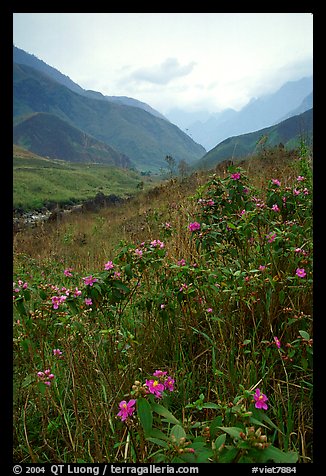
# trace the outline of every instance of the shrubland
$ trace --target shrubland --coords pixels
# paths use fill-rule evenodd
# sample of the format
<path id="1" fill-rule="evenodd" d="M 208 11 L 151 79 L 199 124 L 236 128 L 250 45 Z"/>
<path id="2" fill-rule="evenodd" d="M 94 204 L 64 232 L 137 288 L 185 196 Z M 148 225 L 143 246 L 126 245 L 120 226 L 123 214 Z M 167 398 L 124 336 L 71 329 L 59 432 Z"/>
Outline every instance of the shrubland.
<path id="1" fill-rule="evenodd" d="M 230 463 L 259 462 L 308 463 L 313 461 L 312 434 L 313 359 L 312 288 L 312 160 L 304 148 L 291 154 L 280 149 L 206 174 L 202 173 L 139 193 L 133 200 L 121 206 L 69 217 L 64 222 L 48 224 L 16 234 L 14 240 L 14 461 L 22 462 Z"/>

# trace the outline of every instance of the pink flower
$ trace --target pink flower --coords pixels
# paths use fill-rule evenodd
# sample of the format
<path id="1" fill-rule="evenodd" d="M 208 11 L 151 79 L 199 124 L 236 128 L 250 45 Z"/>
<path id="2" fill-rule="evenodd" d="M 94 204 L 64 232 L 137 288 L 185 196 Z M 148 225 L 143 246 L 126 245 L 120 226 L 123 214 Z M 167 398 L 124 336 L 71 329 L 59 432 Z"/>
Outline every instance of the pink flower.
<path id="1" fill-rule="evenodd" d="M 206 312 L 211 313 L 213 312 L 213 309 L 212 308 L 208 308 L 207 307 Z"/>
<path id="2" fill-rule="evenodd" d="M 278 348 L 282 347 L 281 346 L 281 344 L 279 340 L 276 336 L 274 336 L 274 340 L 277 347 Z"/>
<path id="3" fill-rule="evenodd" d="M 93 303 L 92 304 L 92 299 L 88 298 L 85 298 L 85 303 L 87 306 L 91 306 Z"/>
<path id="4" fill-rule="evenodd" d="M 114 265 L 112 261 L 108 261 L 104 266 L 105 270 L 109 270 L 114 268 Z"/>
<path id="5" fill-rule="evenodd" d="M 87 285 L 92 286 L 94 282 L 95 282 L 99 281 L 91 275 L 90 276 L 83 278 L 83 280 L 86 286 Z"/>
<path id="6" fill-rule="evenodd" d="M 64 272 L 65 276 L 70 277 L 72 277 L 72 273 L 71 272 L 73 268 L 68 268 L 64 270 Z"/>
<path id="7" fill-rule="evenodd" d="M 166 371 L 156 370 L 153 374 L 153 376 L 158 377 L 162 377 L 166 375 L 167 373 Z"/>
<path id="8" fill-rule="evenodd" d="M 280 210 L 280 209 L 277 204 L 275 204 L 272 206 L 272 210 L 276 212 L 279 212 Z"/>
<path id="9" fill-rule="evenodd" d="M 164 382 L 164 388 L 167 389 L 172 392 L 174 389 L 174 383 L 175 383 L 174 379 L 172 379 L 169 375 Z"/>
<path id="10" fill-rule="evenodd" d="M 299 269 L 301 268 L 297 268 L 296 273 L 297 276 L 301 278 L 304 278 L 306 275 L 305 269 L 303 268 Z"/>
<path id="11" fill-rule="evenodd" d="M 266 237 L 268 241 L 268 243 L 272 243 L 275 239 L 277 235 L 275 234 L 277 233 L 268 233 L 270 234 L 266 235 Z"/>
<path id="12" fill-rule="evenodd" d="M 259 269 L 260 271 L 264 271 L 266 268 L 266 266 L 264 265 L 259 265 Z"/>
<path id="13" fill-rule="evenodd" d="M 281 182 L 277 179 L 273 179 L 271 180 L 274 185 L 280 186 L 281 184 Z"/>
<path id="14" fill-rule="evenodd" d="M 297 181 L 304 181 L 305 179 L 305 177 L 304 176 L 300 176 L 300 174 L 297 178 Z"/>
<path id="15" fill-rule="evenodd" d="M 142 257 L 143 251 L 137 248 L 138 249 L 134 249 L 136 250 L 134 251 L 137 256 Z"/>
<path id="16" fill-rule="evenodd" d="M 192 232 L 199 230 L 201 227 L 200 223 L 196 222 L 193 222 L 188 225 L 188 229 Z"/>
<path id="17" fill-rule="evenodd" d="M 264 402 L 268 401 L 268 399 L 265 394 L 263 394 L 261 393 L 259 388 L 257 388 L 255 393 L 253 396 L 256 403 L 255 402 L 255 407 L 259 409 L 262 409 L 266 410 L 268 409 L 268 405 Z"/>
<path id="18" fill-rule="evenodd" d="M 153 380 L 147 380 L 147 378 L 145 383 L 148 388 L 149 392 L 153 394 L 159 398 L 162 398 L 162 393 L 164 390 L 164 385 L 162 384 L 157 380 L 151 379 Z"/>
<path id="19" fill-rule="evenodd" d="M 66 300 L 67 296 L 54 296 L 51 298 L 52 304 L 54 309 L 58 309 L 59 305 L 61 304 Z"/>
<path id="20" fill-rule="evenodd" d="M 165 245 L 164 246 L 164 242 L 162 242 L 159 240 L 154 240 L 150 242 L 151 246 L 155 247 L 159 247 L 159 248 L 163 249 Z"/>
<path id="21" fill-rule="evenodd" d="M 77 289 L 79 288 L 76 287 L 74 292 L 74 296 L 77 297 L 81 295 L 82 293 L 83 292 Z"/>
<path id="22" fill-rule="evenodd" d="M 239 180 L 241 178 L 241 174 L 238 172 L 236 173 L 231 174 L 231 178 L 234 180 Z"/>
<path id="23" fill-rule="evenodd" d="M 184 260 L 183 258 L 176 263 L 180 266 L 185 266 L 186 264 L 185 258 Z"/>
<path id="24" fill-rule="evenodd" d="M 127 417 L 132 415 L 135 410 L 135 408 L 136 400 L 132 399 L 127 402 L 124 400 L 119 403 L 120 410 L 117 415 L 118 416 L 120 417 L 122 421 L 125 421 Z"/>
<path id="25" fill-rule="evenodd" d="M 59 349 L 53 349 L 53 355 L 59 358 L 62 358 L 62 351 Z"/>

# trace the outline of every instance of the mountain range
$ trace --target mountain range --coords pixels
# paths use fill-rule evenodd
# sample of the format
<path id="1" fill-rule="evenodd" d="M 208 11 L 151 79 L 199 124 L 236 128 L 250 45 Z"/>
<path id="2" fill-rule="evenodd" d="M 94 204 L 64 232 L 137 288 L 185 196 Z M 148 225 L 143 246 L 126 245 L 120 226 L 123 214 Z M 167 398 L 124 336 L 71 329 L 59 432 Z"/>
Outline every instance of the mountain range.
<path id="1" fill-rule="evenodd" d="M 67 76 L 36 57 L 14 46 L 13 55 L 14 143 L 42 156 L 74 162 L 85 162 L 100 163 L 144 171 L 156 172 L 166 167 L 165 156 L 172 156 L 176 162 L 185 161 L 188 165 L 197 167 L 201 159 L 203 164 L 213 164 L 228 157 L 243 156 L 253 152 L 260 136 L 271 134 L 267 144 L 282 142 L 286 146 L 293 146 L 294 137 L 287 137 L 290 130 L 298 140 L 298 120 L 285 122 L 311 109 L 313 102 L 313 82 L 311 77 L 285 83 L 279 90 L 272 94 L 253 99 L 240 111 L 229 109 L 213 114 L 203 111 L 191 113 L 174 109 L 164 116 L 147 104 L 136 99 L 123 96 L 105 96 L 98 91 L 85 90 Z M 312 136 L 312 114 L 304 119 Z M 182 131 L 177 125 L 187 130 Z"/>
<path id="2" fill-rule="evenodd" d="M 31 113 L 47 113 L 46 120 L 49 128 L 53 119 L 53 132 L 58 125 L 58 118 L 74 128 L 96 140 L 106 144 L 127 159 L 139 170 L 147 170 L 156 171 L 165 166 L 165 157 L 171 155 L 177 162 L 184 160 L 190 164 L 205 154 L 206 150 L 200 145 L 196 143 L 176 126 L 158 115 L 147 111 L 150 106 L 143 107 L 134 99 L 115 97 L 113 101 L 96 92 L 76 92 L 79 86 L 73 86 L 71 80 L 43 62 L 34 57 L 31 60 L 38 68 L 25 64 L 14 62 L 13 67 L 14 86 L 13 90 L 14 136 L 19 140 L 18 144 L 31 149 L 34 142 L 31 138 L 34 134 L 38 134 L 41 141 L 42 137 L 37 128 L 35 120 L 30 121 Z M 56 151 L 56 158 L 63 158 L 64 154 L 60 154 L 60 142 Z M 43 146 L 46 147 L 46 140 L 43 135 Z M 46 155 L 51 157 L 49 151 Z"/>
<path id="3" fill-rule="evenodd" d="M 287 118 L 301 113 L 313 107 L 313 77 L 306 77 L 296 81 L 290 81 L 285 84 L 275 92 L 258 98 L 254 98 L 244 107 L 239 112 L 232 109 L 227 109 L 215 114 L 210 114 L 204 111 L 199 111 L 196 121 L 196 113 L 188 113 L 175 109 L 166 114 L 167 118 L 176 124 L 184 130 L 197 142 L 203 145 L 208 151 L 229 137 L 259 130 L 278 123 Z"/>
<path id="4" fill-rule="evenodd" d="M 313 129 L 313 107 L 303 113 L 291 117 L 275 125 L 257 131 L 228 138 L 217 145 L 206 154 L 196 163 L 194 167 L 200 169 L 210 169 L 216 166 L 220 162 L 224 160 L 236 158 L 244 158 L 260 151 L 264 148 L 278 146 L 293 149 L 297 148 L 301 140 L 308 145 L 312 145 Z"/>

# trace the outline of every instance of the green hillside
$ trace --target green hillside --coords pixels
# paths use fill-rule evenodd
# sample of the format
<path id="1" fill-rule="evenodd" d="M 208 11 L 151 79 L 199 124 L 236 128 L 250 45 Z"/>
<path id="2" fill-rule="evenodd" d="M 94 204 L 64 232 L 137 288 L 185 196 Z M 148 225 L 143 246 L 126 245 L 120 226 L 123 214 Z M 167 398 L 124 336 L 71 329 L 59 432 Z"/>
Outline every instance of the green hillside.
<path id="1" fill-rule="evenodd" d="M 125 197 L 136 192 L 144 178 L 134 171 L 103 164 L 96 164 L 70 163 L 63 161 L 46 159 L 18 147 L 14 147 L 13 156 L 13 207 L 28 210 L 40 208 L 50 203 L 69 204 L 95 197 L 96 194 L 100 192 L 106 195 L 115 194 L 121 197 Z"/>
<path id="2" fill-rule="evenodd" d="M 299 115 L 294 116 L 275 125 L 254 132 L 228 138 L 216 146 L 205 155 L 196 163 L 195 167 L 201 169 L 208 169 L 213 167 L 218 163 L 224 160 L 234 158 L 243 158 L 257 152 L 257 148 L 279 145 L 281 142 L 287 149 L 292 149 L 298 146 L 302 138 L 312 140 L 313 134 L 313 108 Z"/>
<path id="3" fill-rule="evenodd" d="M 171 155 L 177 161 L 184 160 L 190 164 L 205 154 L 205 149 L 200 145 L 196 143 L 176 126 L 139 108 L 81 96 L 36 70 L 25 65 L 14 64 L 14 104 L 13 108 L 15 124 L 20 121 L 20 117 L 35 112 L 45 112 L 54 114 L 81 130 L 128 156 L 139 170 L 159 170 L 164 164 L 164 160 L 167 155 Z"/>
<path id="4" fill-rule="evenodd" d="M 99 141 L 64 121 L 54 114 L 44 113 L 33 113 L 14 126 L 13 137 L 14 143 L 22 146 L 40 155 L 55 159 L 66 160 L 70 162 L 88 162 L 103 163 L 123 167 L 130 167 L 132 164 L 128 157 L 116 151 L 111 147 L 103 142 Z"/>

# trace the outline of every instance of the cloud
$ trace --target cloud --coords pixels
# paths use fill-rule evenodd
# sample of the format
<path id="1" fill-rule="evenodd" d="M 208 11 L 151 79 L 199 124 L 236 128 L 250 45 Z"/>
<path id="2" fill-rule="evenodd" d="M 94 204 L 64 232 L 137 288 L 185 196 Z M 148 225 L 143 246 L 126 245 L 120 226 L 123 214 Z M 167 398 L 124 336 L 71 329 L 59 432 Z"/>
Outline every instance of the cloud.
<path id="1" fill-rule="evenodd" d="M 145 82 L 157 84 L 162 85 L 167 84 L 173 80 L 179 77 L 185 76 L 191 73 L 196 63 L 195 62 L 191 62 L 185 65 L 181 65 L 177 59 L 172 57 L 168 58 L 160 64 L 149 67 L 140 68 L 131 73 L 128 78 L 125 78 L 124 81 L 128 80 L 132 80 L 138 82 Z"/>

